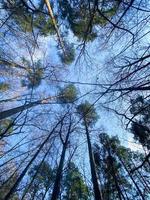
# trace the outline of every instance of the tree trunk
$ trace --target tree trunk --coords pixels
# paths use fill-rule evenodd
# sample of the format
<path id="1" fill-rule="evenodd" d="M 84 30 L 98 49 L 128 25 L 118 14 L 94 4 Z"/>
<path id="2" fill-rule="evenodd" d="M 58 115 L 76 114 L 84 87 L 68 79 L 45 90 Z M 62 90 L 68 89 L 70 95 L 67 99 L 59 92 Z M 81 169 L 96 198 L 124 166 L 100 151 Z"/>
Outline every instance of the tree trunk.
<path id="1" fill-rule="evenodd" d="M 42 198 L 42 200 L 45 200 L 46 195 L 50 187 L 48 187 L 47 189 L 46 187 L 44 194 Z"/>
<path id="2" fill-rule="evenodd" d="M 112 175 L 115 182 L 115 185 L 118 192 L 118 196 L 120 200 L 122 200 L 122 196 L 124 200 L 125 200 L 125 198 L 118 183 L 118 179 L 116 175 L 115 169 L 114 168 L 113 159 L 111 155 L 111 153 L 109 147 L 109 145 L 107 151 L 111 162 L 112 168 L 112 174 L 110 175 Z"/>
<path id="3" fill-rule="evenodd" d="M 4 119 L 18 113 L 23 112 L 23 111 L 35 106 L 42 104 L 48 103 L 48 101 L 54 99 L 54 98 L 56 99 L 57 97 L 49 97 L 42 100 L 40 100 L 33 102 L 31 102 L 27 104 L 14 108 L 0 112 L 0 120 Z"/>
<path id="4" fill-rule="evenodd" d="M 53 189 L 51 200 L 57 200 L 59 195 L 60 189 L 60 182 L 61 180 L 63 167 L 65 158 L 66 151 L 69 138 L 69 136 L 71 132 L 71 120 L 70 123 L 66 137 L 65 142 L 64 142 L 62 151 L 60 160 L 56 175 L 56 177 Z"/>
<path id="5" fill-rule="evenodd" d="M 118 157 L 120 161 L 124 167 L 130 178 L 134 184 L 136 188 L 142 199 L 142 200 L 146 200 L 145 199 L 139 187 L 138 186 L 138 185 L 134 179 L 126 166 L 124 162 L 120 157 L 118 154 Z"/>
<path id="6" fill-rule="evenodd" d="M 51 148 L 51 146 L 50 146 L 47 151 L 42 160 L 39 166 L 38 165 L 38 170 L 37 168 L 36 172 L 33 177 L 31 181 L 27 187 L 24 191 L 22 197 L 21 196 L 20 200 L 23 200 L 26 195 L 28 191 L 32 185 L 40 169 L 40 168 L 42 165 L 45 159 L 49 153 Z"/>
<path id="7" fill-rule="evenodd" d="M 55 28 L 58 40 L 64 54 L 65 54 L 65 49 L 62 38 L 61 39 L 61 35 L 58 28 L 54 15 L 50 4 L 49 0 L 44 0 L 46 5 L 48 9 L 49 14 L 52 20 L 54 27 Z"/>
<path id="8" fill-rule="evenodd" d="M 40 152 L 45 144 L 47 143 L 50 138 L 50 137 L 59 124 L 63 121 L 66 115 L 67 114 L 65 114 L 62 119 L 58 122 L 49 134 L 48 136 L 41 145 L 36 152 L 25 168 L 20 175 L 16 181 L 13 186 L 5 197 L 4 200 L 10 200 L 10 198 L 18 186 L 25 175 L 29 168 L 33 162 L 37 157 Z"/>
<path id="9" fill-rule="evenodd" d="M 95 165 L 94 158 L 92 150 L 92 147 L 89 134 L 88 126 L 85 119 L 84 118 L 84 123 L 86 131 L 87 140 L 88 146 L 89 158 L 90 162 L 91 172 L 92 179 L 94 192 L 95 198 L 95 200 L 102 200 L 102 196 L 99 186 L 97 175 L 96 173 L 96 169 Z"/>
<path id="10" fill-rule="evenodd" d="M 40 101 L 35 101 L 37 102 L 32 102 L 28 104 L 23 105 L 18 107 L 3 111 L 0 113 L 0 120 L 7 118 L 15 114 L 22 112 L 27 109 L 40 104 Z"/>
<path id="11" fill-rule="evenodd" d="M 28 71 L 28 68 L 25 67 L 21 65 L 14 62 L 5 60 L 1 58 L 0 59 L 0 65 L 11 66 L 9 67 L 14 67 Z"/>
<path id="12" fill-rule="evenodd" d="M 136 169 L 135 163 L 132 161 L 133 166 L 134 165 L 134 169 L 136 169 L 134 172 L 141 182 L 141 181 L 146 190 L 147 190 L 147 192 L 149 192 L 150 193 L 150 186 L 147 183 L 144 177 L 142 176 L 141 172 L 138 170 L 138 168 Z M 132 174 L 133 172 L 130 172 Z M 137 174 L 139 174 L 137 175 Z M 131 170 L 132 171 L 132 170 Z M 138 176 L 139 175 L 139 176 Z"/>

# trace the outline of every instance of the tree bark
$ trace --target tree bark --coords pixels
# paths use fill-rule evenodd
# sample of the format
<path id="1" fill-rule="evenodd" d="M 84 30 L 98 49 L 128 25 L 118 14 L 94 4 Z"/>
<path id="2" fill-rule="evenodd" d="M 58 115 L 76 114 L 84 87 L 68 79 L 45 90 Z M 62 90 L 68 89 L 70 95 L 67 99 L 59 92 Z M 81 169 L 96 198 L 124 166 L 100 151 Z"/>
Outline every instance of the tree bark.
<path id="1" fill-rule="evenodd" d="M 101 200 L 103 199 L 102 196 L 99 186 L 98 180 L 97 176 L 95 163 L 94 161 L 94 157 L 93 155 L 91 142 L 89 134 L 88 126 L 85 119 L 84 118 L 84 123 L 86 131 L 87 140 L 88 146 L 89 158 L 90 162 L 91 172 L 92 179 L 94 192 L 95 198 L 95 200 Z"/>
<path id="2" fill-rule="evenodd" d="M 48 101 L 53 99 L 55 98 L 55 99 L 58 97 L 49 97 L 41 100 L 40 100 L 32 102 L 29 103 L 18 107 L 7 110 L 0 112 L 0 120 L 7 118 L 13 115 L 18 113 L 23 112 L 23 111 L 35 106 L 42 104 L 48 103 Z"/>
<path id="3" fill-rule="evenodd" d="M 150 192 L 150 187 L 147 183 L 145 179 L 142 175 L 140 171 L 138 170 L 139 168 L 138 167 L 136 168 L 135 164 L 132 160 L 132 164 L 133 164 L 135 168 L 133 169 L 135 169 L 134 172 L 139 179 L 140 180 L 147 191 Z M 132 170 L 131 169 L 130 173 L 133 174 Z M 142 165 L 141 163 L 140 167 Z M 149 155 L 150 157 L 150 152 Z M 145 162 L 144 163 L 145 165 Z M 139 176 L 138 177 L 138 175 L 139 175 Z"/>
<path id="4" fill-rule="evenodd" d="M 61 39 L 61 35 L 58 28 L 54 15 L 50 4 L 49 0 L 44 0 L 46 5 L 48 9 L 49 14 L 52 20 L 54 27 L 56 31 L 57 37 L 60 45 L 62 49 L 64 54 L 65 54 L 65 49 L 62 38 Z"/>
<path id="5" fill-rule="evenodd" d="M 51 200 L 57 200 L 59 195 L 60 189 L 60 183 L 62 176 L 63 167 L 65 158 L 66 151 L 69 138 L 69 136 L 71 132 L 71 120 L 70 122 L 70 126 L 69 124 L 68 130 L 65 141 L 63 145 L 63 147 L 60 160 L 56 175 L 56 177 L 53 189 Z"/>

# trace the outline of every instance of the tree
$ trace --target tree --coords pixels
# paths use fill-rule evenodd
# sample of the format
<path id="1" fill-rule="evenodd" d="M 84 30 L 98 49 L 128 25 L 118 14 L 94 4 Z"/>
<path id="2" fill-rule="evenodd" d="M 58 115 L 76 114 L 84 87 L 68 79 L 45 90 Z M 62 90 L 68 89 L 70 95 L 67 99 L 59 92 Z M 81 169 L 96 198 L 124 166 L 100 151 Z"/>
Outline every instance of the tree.
<path id="1" fill-rule="evenodd" d="M 32 102 L 26 104 L 18 107 L 3 111 L 0 114 L 0 120 L 4 119 L 13 115 L 24 111 L 28 109 L 41 104 L 45 104 L 54 99 L 54 100 L 58 100 L 57 104 L 58 103 L 64 104 L 69 103 L 74 103 L 72 102 L 76 100 L 77 91 L 73 85 L 69 85 L 67 86 L 60 90 L 60 91 L 57 96 L 52 96 L 45 98 L 41 100 L 39 100 Z"/>
<path id="2" fill-rule="evenodd" d="M 45 140 L 41 143 L 39 147 L 33 155 L 32 157 L 21 173 L 15 181 L 13 185 L 10 189 L 8 193 L 6 195 L 4 200 L 6 200 L 10 199 L 10 198 L 15 191 L 18 186 L 26 174 L 32 164 L 42 150 L 44 146 L 49 140 L 51 136 L 54 132 L 56 128 L 57 128 L 59 124 L 61 124 L 66 116 L 66 113 L 55 125 L 49 133 Z M 49 151 L 49 148 L 48 150 L 44 156 L 44 158 L 46 157 Z"/>
<path id="3" fill-rule="evenodd" d="M 60 58 L 62 62 L 63 63 L 68 65 L 72 63 L 75 59 L 75 50 L 72 44 L 66 43 L 67 42 L 64 43 L 65 49 L 65 53 L 59 53 Z"/>
<path id="4" fill-rule="evenodd" d="M 86 200 L 90 199 L 90 193 L 88 188 L 82 177 L 82 176 L 79 170 L 73 162 L 70 162 L 68 165 L 67 169 L 64 175 L 63 181 L 64 193 L 66 194 L 64 194 L 62 199 L 65 200 Z"/>
<path id="5" fill-rule="evenodd" d="M 17 178 L 15 174 L 7 183 L 3 185 L 3 181 L 5 180 L 0 180 L 0 199 L 4 199 L 6 194 L 7 194 L 11 187 L 13 186 L 14 182 L 16 179 Z M 14 192 L 14 193 L 10 199 L 11 200 L 19 200 L 19 196 L 17 192 Z"/>
<path id="6" fill-rule="evenodd" d="M 98 159 L 97 165 L 97 169 L 99 176 L 99 178 L 102 183 L 102 190 L 103 198 L 107 200 L 116 199 L 121 199 L 119 200 L 125 199 L 124 195 L 123 188 L 125 188 L 126 193 L 130 187 L 131 187 L 129 182 L 128 182 L 120 171 L 121 167 L 120 163 L 118 162 L 116 158 L 112 153 L 113 149 L 110 148 L 110 143 L 112 146 L 112 141 L 115 142 L 117 141 L 117 138 L 109 138 L 109 136 L 105 134 L 100 134 L 100 140 L 101 146 L 97 145 L 94 146 L 94 157 L 97 161 Z"/>
<path id="7" fill-rule="evenodd" d="M 54 172 L 51 168 L 48 162 L 44 161 L 41 165 L 36 165 L 29 171 L 29 175 L 31 180 L 30 181 L 34 178 L 34 180 L 30 189 L 28 193 L 31 197 L 31 199 L 36 198 L 37 198 L 37 200 L 40 195 L 42 200 L 43 199 L 44 200 L 47 193 L 50 188 L 52 187 L 54 179 Z M 35 179 L 34 176 L 37 171 L 39 171 L 37 172 Z"/>
<path id="8" fill-rule="evenodd" d="M 58 95 L 58 102 L 63 103 L 73 103 L 77 98 L 78 92 L 76 88 L 73 84 L 70 84 L 64 87 L 65 88 L 60 88 Z"/>
<path id="9" fill-rule="evenodd" d="M 54 34 L 55 32 L 55 31 L 52 20 L 45 14 L 44 3 L 43 1 L 39 1 L 37 7 L 31 8 L 27 1 L 22 0 L 18 0 L 10 2 L 12 1 L 3 2 L 3 5 L 6 10 L 7 10 L 9 15 L 12 15 L 11 20 L 13 20 L 23 32 L 34 32 L 34 29 L 37 30 L 40 35 L 45 36 L 49 35 L 50 34 Z"/>
<path id="10" fill-rule="evenodd" d="M 22 86 L 27 86 L 29 89 L 34 87 L 38 87 L 40 85 L 43 75 L 43 70 L 42 65 L 40 60 L 39 60 L 34 63 L 34 67 L 33 65 L 32 68 L 28 66 L 32 66 L 31 65 L 27 60 L 23 59 L 25 61 L 23 61 L 28 67 L 29 68 L 27 72 L 26 81 L 24 78 L 22 81 Z"/>
<path id="11" fill-rule="evenodd" d="M 59 195 L 60 189 L 60 185 L 62 177 L 63 166 L 64 164 L 66 152 L 68 145 L 69 138 L 71 133 L 73 132 L 72 129 L 72 120 L 70 115 L 69 119 L 69 123 L 68 128 L 66 135 L 65 141 L 62 141 L 63 145 L 61 156 L 57 170 L 56 175 L 55 182 L 54 180 L 54 185 L 52 193 L 51 200 L 57 200 Z M 62 137 L 61 135 L 62 133 L 63 123 L 59 133 L 60 135 L 60 137 Z"/>
<path id="12" fill-rule="evenodd" d="M 139 142 L 142 146 L 148 148 L 146 149 L 150 149 L 150 115 L 150 106 L 149 101 L 143 100 L 145 99 L 141 96 L 136 97 L 138 98 L 132 100 L 131 103 L 131 107 L 130 111 L 133 116 L 138 117 L 140 117 L 135 120 L 135 122 L 132 122 L 131 127 L 131 132 L 133 133 L 134 137 L 134 139 L 139 141 Z"/>
<path id="13" fill-rule="evenodd" d="M 91 171 L 92 180 L 94 192 L 95 198 L 95 200 L 102 200 L 102 195 L 100 190 L 98 181 L 97 177 L 96 168 L 94 160 L 92 148 L 91 141 L 89 133 L 89 127 L 93 125 L 96 121 L 98 118 L 98 116 L 96 112 L 94 107 L 87 101 L 86 102 L 81 104 L 77 107 L 77 111 L 82 118 L 83 120 L 83 124 L 85 128 L 85 131 L 87 139 L 88 148 L 89 156 Z"/>
<path id="14" fill-rule="evenodd" d="M 105 26 L 108 22 L 101 14 L 101 17 L 97 11 L 96 3 L 99 1 L 92 1 L 94 0 L 88 1 L 84 1 L 84 2 L 80 0 L 79 1 L 69 0 L 62 1 L 60 0 L 59 2 L 59 6 L 61 13 L 61 17 L 63 20 L 67 20 L 68 24 L 70 28 L 76 37 L 77 36 L 79 40 L 93 41 L 97 36 L 97 31 L 96 26 L 100 25 L 101 26 Z M 98 6 L 101 11 L 103 15 L 105 15 L 109 18 L 110 18 L 115 15 L 119 7 L 120 1 L 116 1 L 109 0 L 109 1 L 98 2 Z"/>
<path id="15" fill-rule="evenodd" d="M 8 193 L 11 188 L 11 186 L 12 188 L 15 181 L 16 181 L 18 177 L 18 173 L 16 169 L 16 165 L 12 160 L 11 162 L 1 168 L 0 175 L 1 173 L 0 178 L 0 198 L 1 200 L 5 199 L 6 194 Z M 11 195 L 10 200 L 19 200 L 19 195 L 17 191 L 13 191 L 15 192 Z"/>
<path id="16" fill-rule="evenodd" d="M 0 64 L 2 77 L 0 81 L 0 110 L 4 110 L 0 114 L 0 200 L 18 199 L 22 200 L 26 199 L 41 200 L 47 199 L 72 200 L 94 199 L 94 194 L 96 200 L 148 200 L 150 192 L 149 180 L 150 156 L 150 105 L 149 100 L 150 80 L 150 51 L 148 39 L 148 26 L 150 15 L 149 0 L 124 0 L 34 0 L 0 0 L 1 15 L 0 20 Z M 128 125 L 136 141 L 141 144 L 137 147 L 140 151 L 142 144 L 144 153 L 132 151 L 123 146 L 124 138 L 119 141 L 117 137 L 111 137 L 101 134 L 100 141 L 96 134 L 99 130 L 99 125 L 106 126 L 110 131 L 110 124 L 106 123 L 101 124 L 103 120 L 95 126 L 98 116 L 93 105 L 84 99 L 90 99 L 98 105 L 103 107 L 107 106 L 115 108 L 115 113 L 129 121 Z M 91 196 L 86 182 L 81 173 L 83 166 L 86 177 L 91 179 L 93 190 Z M 13 161 L 17 168 L 8 175 L 6 166 Z M 83 74 L 79 77 L 71 64 L 77 57 L 77 70 Z M 82 86 L 80 98 L 74 85 Z M 75 112 L 76 102 L 82 98 L 84 102 L 79 105 Z M 111 121 L 111 125 L 114 129 L 116 121 L 115 116 Z M 20 88 L 20 80 L 27 88 Z M 106 112 L 102 112 L 98 111 L 110 120 Z M 71 65 L 68 75 L 66 65 Z M 118 125 L 118 137 L 122 129 Z M 96 147 L 93 145 L 95 141 L 99 141 Z M 85 145 L 87 146 L 87 152 L 83 152 Z M 80 118 L 73 116 L 77 112 Z M 88 175 L 89 166 L 92 172 Z M 60 59 L 56 57 L 57 52 Z M 74 83 L 69 85 L 65 83 Z M 88 166 L 87 155 L 89 162 Z"/>
<path id="17" fill-rule="evenodd" d="M 55 17 L 53 13 L 52 7 L 49 1 L 50 0 L 44 0 L 46 5 L 51 19 L 53 24 L 53 26 L 56 32 L 60 47 L 61 47 L 64 55 L 66 52 L 63 42 L 63 38 L 62 40 L 61 35 L 58 27 L 57 24 Z"/>
<path id="18" fill-rule="evenodd" d="M 1 82 L 0 85 L 0 92 L 4 92 L 8 90 L 10 87 L 11 86 L 7 83 Z"/>
<path id="19" fill-rule="evenodd" d="M 98 120 L 98 116 L 94 107 L 94 106 L 87 101 L 84 102 L 86 103 L 82 103 L 77 107 L 77 111 L 81 117 L 82 117 L 84 122 L 83 121 L 84 125 L 86 124 L 87 126 L 91 126 Z"/>
<path id="20" fill-rule="evenodd" d="M 150 149 L 150 129 L 140 121 L 134 123 L 132 123 L 131 128 L 131 130 L 132 134 L 133 133 L 135 141 L 136 140 L 141 144 L 143 145 L 141 146 L 148 148 L 146 149 Z"/>
<path id="21" fill-rule="evenodd" d="M 137 152 L 133 152 L 129 149 L 121 145 L 119 140 L 118 137 L 114 136 L 110 137 L 106 134 L 102 132 L 99 136 L 100 140 L 100 144 L 96 144 L 94 147 L 94 158 L 100 162 L 96 162 L 97 164 L 97 168 L 99 176 L 100 179 L 102 183 L 102 187 L 103 197 L 106 199 L 110 200 L 115 198 L 116 199 L 143 199 L 143 200 L 148 198 L 147 194 L 148 193 L 143 191 L 147 191 L 145 184 L 143 184 L 143 180 L 141 178 L 141 174 L 139 177 L 136 173 L 135 175 L 131 174 L 130 169 L 134 162 L 139 162 L 141 156 Z M 143 174 L 147 173 L 145 171 Z"/>

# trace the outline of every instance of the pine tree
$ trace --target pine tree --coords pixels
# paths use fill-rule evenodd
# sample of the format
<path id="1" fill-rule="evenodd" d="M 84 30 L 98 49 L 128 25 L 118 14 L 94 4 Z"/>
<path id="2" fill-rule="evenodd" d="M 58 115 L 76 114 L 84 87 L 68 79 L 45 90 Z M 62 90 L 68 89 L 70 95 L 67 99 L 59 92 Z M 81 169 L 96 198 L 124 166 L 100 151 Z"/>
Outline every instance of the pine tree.
<path id="1" fill-rule="evenodd" d="M 64 194 L 62 199 L 65 200 L 90 200 L 90 193 L 88 188 L 82 177 L 82 176 L 79 170 L 73 162 L 69 163 L 66 171 L 65 172 L 63 180 L 63 192 Z"/>
<path id="2" fill-rule="evenodd" d="M 98 118 L 98 116 L 96 112 L 94 107 L 87 101 L 86 102 L 81 104 L 77 107 L 77 111 L 82 119 L 83 119 L 83 124 L 85 128 L 85 132 L 87 139 L 88 148 L 89 156 L 91 171 L 92 180 L 94 192 L 95 198 L 95 200 L 102 200 L 101 190 L 100 189 L 97 177 L 96 168 L 94 160 L 92 147 L 91 140 L 89 132 L 89 127 L 93 125 L 96 121 Z"/>
<path id="3" fill-rule="evenodd" d="M 61 17 L 63 20 L 67 20 L 67 24 L 77 38 L 81 40 L 92 41 L 97 37 L 97 33 L 96 26 L 105 26 L 108 22 L 101 14 L 101 17 L 97 11 L 97 7 L 96 2 L 98 1 L 89 0 L 91 1 L 84 0 L 86 1 L 63 0 L 65 1 L 59 0 L 59 6 L 61 13 Z M 110 1 L 106 1 L 100 2 L 99 1 L 98 6 L 102 14 L 109 18 L 110 18 L 115 15 L 118 10 L 120 2 L 121 1 L 116 1 L 108 0 Z"/>
<path id="4" fill-rule="evenodd" d="M 13 16 L 12 17 L 11 19 L 12 19 L 20 29 L 21 31 L 25 32 L 29 32 L 31 33 L 36 30 L 39 34 L 43 36 L 47 36 L 50 34 L 54 34 L 55 32 L 55 30 L 51 19 L 46 14 L 43 1 L 39 0 L 38 5 L 36 8 L 31 8 L 27 1 L 16 0 L 18 1 L 12 1 L 4 2 L 3 5 L 5 9 L 9 10 L 8 14 Z"/>
<path id="5" fill-rule="evenodd" d="M 143 100 L 145 99 L 141 96 L 138 96 L 137 98 L 131 101 L 131 108 L 130 110 L 131 114 L 135 115 L 136 117 L 136 118 L 135 122 L 132 122 L 131 127 L 131 132 L 133 133 L 134 137 L 135 140 L 139 141 L 139 142 L 142 146 L 148 148 L 146 149 L 150 149 L 150 104 L 148 100 Z"/>
<path id="6" fill-rule="evenodd" d="M 121 145 L 119 140 L 116 136 L 110 137 L 105 133 L 101 133 L 99 136 L 100 140 L 100 144 L 98 146 L 98 144 L 94 146 L 94 158 L 99 161 L 97 162 L 96 160 L 97 167 L 97 169 L 102 186 L 102 190 L 103 196 L 104 198 L 110 200 L 115 198 L 116 199 L 146 199 L 144 200 L 148 199 L 148 189 L 146 185 L 145 184 L 147 182 L 145 178 L 144 180 L 145 182 L 143 185 L 143 181 L 139 175 L 131 173 L 131 169 L 133 165 L 134 161 L 139 162 L 139 158 L 140 156 L 137 152 L 135 153 L 133 152 L 129 149 Z M 145 170 L 142 175 L 147 174 Z M 138 154 L 136 157 L 137 161 L 134 156 Z"/>
<path id="7" fill-rule="evenodd" d="M 10 87 L 10 85 L 8 83 L 0 82 L 0 92 L 4 92 L 8 90 Z"/>
<path id="8" fill-rule="evenodd" d="M 35 199 L 40 197 L 44 200 L 46 195 L 47 195 L 49 189 L 52 187 L 55 175 L 53 168 L 52 170 L 48 162 L 44 161 L 42 164 L 36 165 L 29 171 L 29 175 L 31 180 L 30 180 L 31 182 L 34 177 L 33 183 L 29 190 L 28 195 L 29 196 L 31 196 L 31 199 Z M 36 174 L 35 178 L 34 176 L 36 172 Z"/>

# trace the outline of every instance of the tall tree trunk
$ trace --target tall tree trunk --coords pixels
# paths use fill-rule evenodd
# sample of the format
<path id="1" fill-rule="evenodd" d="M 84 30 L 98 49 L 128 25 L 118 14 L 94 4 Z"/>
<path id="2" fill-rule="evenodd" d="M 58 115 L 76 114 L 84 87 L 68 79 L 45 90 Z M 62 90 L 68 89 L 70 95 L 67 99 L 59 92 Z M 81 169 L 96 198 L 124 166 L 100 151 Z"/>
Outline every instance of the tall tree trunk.
<path id="1" fill-rule="evenodd" d="M 44 0 L 46 5 L 48 9 L 49 14 L 51 18 L 56 32 L 58 40 L 64 54 L 65 54 L 65 49 L 63 41 L 61 37 L 61 35 L 58 28 L 57 23 L 54 16 L 51 6 L 49 0 Z"/>
<path id="2" fill-rule="evenodd" d="M 134 170 L 134 172 L 141 182 L 142 182 L 143 185 L 147 191 L 150 192 L 150 187 L 143 176 L 142 175 L 138 168 L 136 169 L 136 166 L 135 163 L 131 159 L 132 163 L 134 165 L 134 169 L 136 169 L 136 170 Z M 130 173 L 133 174 L 132 169 Z M 137 174 L 139 174 L 137 175 Z M 138 176 L 138 175 L 140 175 Z M 142 179 L 142 180 L 141 180 Z"/>
<path id="3" fill-rule="evenodd" d="M 51 144 L 47 151 L 42 160 L 39 166 L 38 165 L 38 170 L 37 168 L 36 172 L 33 177 L 31 181 L 27 187 L 24 191 L 22 197 L 19 199 L 22 200 L 26 197 L 25 196 L 32 185 L 36 177 L 39 172 L 40 168 L 42 165 L 45 159 L 49 153 L 51 148 Z"/>
<path id="4" fill-rule="evenodd" d="M 14 62 L 10 61 L 0 58 L 0 65 L 11 66 L 9 67 L 14 67 L 28 71 L 30 69 L 25 67 L 24 66 Z M 28 67 L 28 66 L 27 65 L 27 67 Z"/>
<path id="5" fill-rule="evenodd" d="M 123 190 L 125 194 L 127 200 L 130 200 L 125 189 L 123 187 Z"/>
<path id="6" fill-rule="evenodd" d="M 53 99 L 55 98 L 56 100 L 56 97 L 50 97 L 40 100 L 32 102 L 29 103 L 18 107 L 7 110 L 0 112 L 0 120 L 4 119 L 18 113 L 23 112 L 23 111 L 35 106 L 42 104 L 48 103 L 48 101 Z"/>
<path id="7" fill-rule="evenodd" d="M 65 141 L 63 145 L 63 147 L 60 160 L 56 175 L 56 177 L 53 189 L 51 200 L 57 200 L 59 195 L 60 189 L 60 182 L 62 177 L 62 173 L 65 157 L 66 151 L 69 138 L 69 136 L 71 132 L 71 120 L 70 122 L 70 126 L 69 124 L 68 130 Z"/>
<path id="8" fill-rule="evenodd" d="M 47 189 L 46 187 L 44 194 L 42 198 L 42 200 L 45 200 L 46 195 L 50 187 L 48 187 Z"/>
<path id="9" fill-rule="evenodd" d="M 88 126 L 85 119 L 84 118 L 84 123 L 86 131 L 87 140 L 88 146 L 89 158 L 90 162 L 91 172 L 93 187 L 94 190 L 95 200 L 102 200 L 102 195 L 100 190 L 97 176 L 95 163 L 94 161 L 94 157 L 93 155 L 91 142 L 89 134 Z"/>
<path id="10" fill-rule="evenodd" d="M 115 185 L 118 192 L 118 196 L 120 200 L 122 200 L 122 196 L 124 200 L 125 200 L 125 198 L 122 192 L 118 182 L 118 178 L 115 171 L 114 166 L 113 162 L 114 164 L 113 157 L 111 155 L 110 149 L 108 145 L 107 151 L 111 162 L 112 168 L 112 174 L 110 175 L 112 175 L 115 182 Z"/>
<path id="11" fill-rule="evenodd" d="M 55 126 L 44 141 L 38 149 L 34 155 L 25 168 L 20 175 L 16 181 L 13 186 L 5 197 L 4 200 L 10 200 L 10 198 L 18 186 L 25 175 L 29 168 L 33 162 L 37 157 L 45 144 L 47 143 L 51 136 L 54 131 L 57 127 L 64 119 L 66 115 L 66 113 L 61 119 Z"/>
<path id="12" fill-rule="evenodd" d="M 145 200 L 145 198 L 140 189 L 138 185 L 131 174 L 124 162 L 121 158 L 120 155 L 117 155 L 120 161 L 124 167 L 130 178 L 134 184 L 138 192 L 142 199 L 143 200 Z"/>

